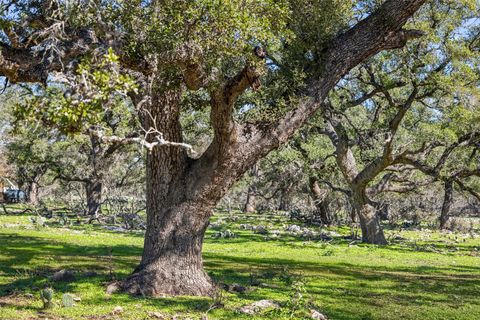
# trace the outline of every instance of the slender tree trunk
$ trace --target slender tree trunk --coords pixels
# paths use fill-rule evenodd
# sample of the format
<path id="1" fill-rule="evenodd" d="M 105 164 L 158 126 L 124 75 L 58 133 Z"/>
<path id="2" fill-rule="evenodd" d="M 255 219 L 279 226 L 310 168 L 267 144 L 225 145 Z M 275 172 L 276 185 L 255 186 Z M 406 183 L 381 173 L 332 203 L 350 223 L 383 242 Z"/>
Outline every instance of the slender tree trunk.
<path id="1" fill-rule="evenodd" d="M 28 196 L 28 203 L 29 203 L 34 206 L 38 206 L 39 204 L 39 186 L 37 182 L 35 181 L 31 181 L 28 186 L 27 194 Z"/>
<path id="2" fill-rule="evenodd" d="M 375 244 L 387 244 L 383 231 L 380 224 L 376 209 L 370 202 L 370 201 L 366 195 L 364 188 L 356 187 L 352 189 L 353 193 L 353 197 L 352 202 L 354 209 L 357 214 L 359 218 L 360 224 L 362 231 L 362 240 L 364 243 Z"/>
<path id="3" fill-rule="evenodd" d="M 290 210 L 290 201 L 291 203 L 290 192 L 291 192 L 289 187 L 287 188 L 285 188 L 281 189 L 280 193 L 280 197 L 278 209 L 280 211 L 286 211 Z"/>
<path id="4" fill-rule="evenodd" d="M 87 200 L 87 212 L 90 221 L 97 219 L 99 214 L 101 210 L 102 196 L 102 184 L 101 180 L 96 179 L 92 179 L 85 183 L 85 188 Z"/>
<path id="5" fill-rule="evenodd" d="M 320 219 L 322 224 L 327 225 L 332 225 L 332 220 L 329 213 L 328 204 L 326 197 L 326 193 L 329 191 L 322 190 L 319 185 L 317 179 L 311 177 L 309 181 L 310 190 L 313 198 L 316 209 L 316 213 L 317 213 Z"/>
<path id="6" fill-rule="evenodd" d="M 449 213 L 453 199 L 453 182 L 450 180 L 446 180 L 444 186 L 444 197 L 440 218 L 440 229 L 446 229 L 449 218 Z"/>
<path id="7" fill-rule="evenodd" d="M 244 208 L 244 212 L 247 213 L 252 213 L 256 211 L 256 188 L 253 186 L 249 186 L 247 194 L 246 202 Z"/>

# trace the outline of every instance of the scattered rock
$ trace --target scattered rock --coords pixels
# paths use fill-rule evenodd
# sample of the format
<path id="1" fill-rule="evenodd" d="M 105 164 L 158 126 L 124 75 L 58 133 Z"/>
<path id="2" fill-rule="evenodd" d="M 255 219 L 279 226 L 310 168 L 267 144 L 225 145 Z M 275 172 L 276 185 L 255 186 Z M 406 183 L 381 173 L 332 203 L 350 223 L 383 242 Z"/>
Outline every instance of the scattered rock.
<path id="1" fill-rule="evenodd" d="M 301 227 L 297 225 L 289 225 L 284 229 L 287 231 L 294 233 L 300 233 L 301 231 Z"/>
<path id="2" fill-rule="evenodd" d="M 218 286 L 222 289 L 226 291 L 229 291 L 229 285 L 225 283 L 221 282 L 217 284 L 219 285 Z"/>
<path id="3" fill-rule="evenodd" d="M 121 286 L 120 282 L 116 281 L 115 281 L 108 284 L 106 289 L 106 293 L 110 295 L 111 294 L 121 291 Z"/>
<path id="4" fill-rule="evenodd" d="M 94 277 L 98 276 L 98 273 L 94 271 L 88 271 L 84 273 L 83 276 L 86 277 Z"/>
<path id="5" fill-rule="evenodd" d="M 109 231 L 120 232 L 128 232 L 128 230 L 122 227 L 118 226 L 102 226 L 102 228 Z"/>
<path id="6" fill-rule="evenodd" d="M 240 229 L 249 230 L 254 230 L 255 228 L 256 227 L 250 224 L 240 224 L 239 227 Z"/>
<path id="7" fill-rule="evenodd" d="M 123 309 L 121 306 L 117 306 L 113 309 L 112 314 L 113 315 L 118 315 L 122 313 L 123 313 L 124 310 Z"/>
<path id="8" fill-rule="evenodd" d="M 266 310 L 271 309 L 276 309 L 281 308 L 279 304 L 273 301 L 269 300 L 260 300 L 247 305 L 240 308 L 239 311 L 246 314 L 254 315 Z"/>
<path id="9" fill-rule="evenodd" d="M 70 282 L 75 281 L 75 275 L 73 271 L 69 270 L 62 269 L 62 270 L 55 272 L 50 278 L 50 280 L 57 282 Z"/>
<path id="10" fill-rule="evenodd" d="M 179 315 L 174 315 L 172 318 L 172 320 L 193 320 L 192 318 L 186 317 Z"/>
<path id="11" fill-rule="evenodd" d="M 222 227 L 224 224 L 217 222 L 213 222 L 215 223 L 212 223 L 208 226 L 212 229 L 216 230 L 222 228 Z"/>
<path id="12" fill-rule="evenodd" d="M 305 238 L 312 239 L 317 237 L 317 233 L 309 229 L 305 228 L 302 232 L 301 237 Z"/>
<path id="13" fill-rule="evenodd" d="M 311 319 L 320 320 L 328 320 L 328 318 L 324 315 L 316 310 L 312 309 L 310 309 L 310 315 Z"/>
<path id="14" fill-rule="evenodd" d="M 326 230 L 325 235 L 333 238 L 341 237 L 342 235 L 337 232 L 333 231 L 327 231 Z"/>
<path id="15" fill-rule="evenodd" d="M 225 220 L 229 222 L 234 222 L 240 219 L 241 218 L 235 215 L 231 215 L 225 218 Z"/>
<path id="16" fill-rule="evenodd" d="M 278 230 L 274 229 L 276 230 L 272 230 L 269 232 L 273 235 L 271 236 L 280 236 L 281 232 L 282 231 Z"/>
<path id="17" fill-rule="evenodd" d="M 246 287 L 239 284 L 234 283 L 234 284 L 219 283 L 220 288 L 221 288 L 226 291 L 230 292 L 243 293 L 247 291 L 247 289 Z"/>
<path id="18" fill-rule="evenodd" d="M 260 283 L 259 286 L 263 288 L 281 289 L 281 286 L 275 284 L 265 283 Z"/>
<path id="19" fill-rule="evenodd" d="M 266 226 L 262 225 L 257 225 L 259 226 L 255 227 L 254 231 L 256 234 L 260 234 L 265 235 L 269 233 L 269 232 Z"/>
<path id="20" fill-rule="evenodd" d="M 147 314 L 150 318 L 159 319 L 163 319 L 161 320 L 167 319 L 169 318 L 165 315 L 159 312 L 156 312 L 148 311 Z"/>
<path id="21" fill-rule="evenodd" d="M 212 235 L 212 236 L 214 239 L 225 238 L 223 239 L 235 238 L 236 236 L 237 235 L 230 230 L 226 230 L 224 231 L 218 232 Z"/>
<path id="22" fill-rule="evenodd" d="M 237 292 L 239 293 L 243 293 L 247 291 L 247 288 L 246 287 L 239 284 L 235 284 L 237 283 L 230 285 L 230 289 L 229 291 Z"/>

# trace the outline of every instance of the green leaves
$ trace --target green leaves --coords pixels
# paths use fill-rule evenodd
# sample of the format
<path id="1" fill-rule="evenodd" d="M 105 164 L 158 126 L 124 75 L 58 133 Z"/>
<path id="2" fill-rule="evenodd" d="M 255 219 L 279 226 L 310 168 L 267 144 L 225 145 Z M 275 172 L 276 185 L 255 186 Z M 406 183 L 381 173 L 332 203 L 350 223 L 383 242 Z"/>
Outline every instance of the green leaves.
<path id="1" fill-rule="evenodd" d="M 74 133 L 82 131 L 88 126 L 102 122 L 106 112 L 110 111 L 123 104 L 122 100 L 126 97 L 128 92 L 134 92 L 138 89 L 133 79 L 129 76 L 122 74 L 119 70 L 118 63 L 119 59 L 110 48 L 107 53 L 98 59 L 92 58 L 79 64 L 74 77 L 62 79 L 64 81 L 50 86 L 43 90 L 39 90 L 39 94 L 35 94 L 17 104 L 14 109 L 15 116 L 18 120 L 41 121 L 46 124 L 57 128 L 61 131 L 67 133 Z"/>

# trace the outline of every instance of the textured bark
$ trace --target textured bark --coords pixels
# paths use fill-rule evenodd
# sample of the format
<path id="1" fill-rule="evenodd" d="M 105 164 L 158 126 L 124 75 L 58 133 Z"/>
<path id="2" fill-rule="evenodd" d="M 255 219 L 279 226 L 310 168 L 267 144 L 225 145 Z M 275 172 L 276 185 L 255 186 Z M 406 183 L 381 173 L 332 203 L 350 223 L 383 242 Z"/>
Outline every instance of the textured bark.
<path id="1" fill-rule="evenodd" d="M 28 203 L 34 206 L 38 206 L 39 204 L 39 187 L 38 182 L 34 181 L 31 181 L 28 186 L 27 194 L 28 196 Z"/>
<path id="2" fill-rule="evenodd" d="M 202 248 L 204 233 L 208 224 L 208 219 L 211 214 L 211 208 L 200 203 L 192 203 L 186 202 L 177 206 L 165 207 L 156 215 L 149 215 L 149 220 L 147 232 L 145 239 L 145 245 L 141 263 L 134 272 L 123 284 L 125 290 L 131 294 L 155 296 L 164 294 L 173 295 L 211 295 L 214 291 L 215 286 L 203 269 L 202 258 Z M 150 201 L 150 210 L 152 203 Z"/>
<path id="3" fill-rule="evenodd" d="M 186 178 L 189 163 L 194 160 L 188 158 L 184 149 L 170 146 L 156 148 L 147 154 L 146 176 L 147 180 L 147 228 L 144 243 L 144 249 L 141 262 L 134 272 L 122 285 L 124 290 L 132 294 L 157 296 L 165 294 L 170 295 L 211 295 L 214 291 L 213 283 L 203 269 L 201 256 L 204 234 L 207 227 L 214 203 L 203 201 L 201 196 L 188 190 L 188 186 L 201 178 L 207 178 L 199 173 L 190 179 Z M 160 90 L 154 93 L 152 104 L 149 108 L 149 112 L 157 117 L 145 119 L 144 127 L 157 127 L 168 141 L 182 142 L 182 137 L 179 116 L 179 104 L 182 91 L 177 88 L 167 88 L 164 84 L 159 83 Z"/>
<path id="4" fill-rule="evenodd" d="M 328 207 L 327 195 L 328 191 L 321 188 L 320 187 L 317 180 L 312 176 L 309 181 L 309 185 L 316 209 L 316 214 L 320 219 L 322 224 L 327 225 L 331 225 L 332 221 Z"/>
<path id="5" fill-rule="evenodd" d="M 335 126 L 331 125 L 327 126 L 328 135 L 332 142 L 336 148 L 336 162 L 341 171 L 350 190 L 351 200 L 353 212 L 358 216 L 362 231 L 362 241 L 366 243 L 375 244 L 386 244 L 386 240 L 382 230 L 376 210 L 366 193 L 366 187 L 376 176 L 382 170 L 388 165 L 388 158 L 383 156 L 376 159 L 369 164 L 361 171 L 358 170 L 356 161 L 352 151 L 349 145 L 349 139 L 344 128 L 339 122 Z"/>
<path id="6" fill-rule="evenodd" d="M 283 187 L 280 191 L 280 196 L 278 210 L 281 211 L 286 211 L 290 210 L 291 204 L 291 189 L 288 187 L 284 188 Z"/>
<path id="7" fill-rule="evenodd" d="M 416 98 L 418 91 L 415 85 L 412 92 L 403 104 L 398 107 L 396 112 L 389 123 L 388 130 L 384 141 L 382 153 L 378 156 L 369 162 L 360 171 L 352 149 L 352 140 L 349 136 L 348 132 L 340 120 L 334 115 L 328 113 L 324 114 L 327 121 L 326 125 L 325 132 L 335 147 L 335 158 L 338 166 L 349 188 L 355 213 L 359 216 L 360 223 L 362 228 L 363 242 L 378 244 L 385 244 L 386 242 L 379 220 L 376 208 L 366 194 L 367 187 L 382 171 L 395 162 L 395 157 L 393 153 L 393 148 L 394 138 L 402 121 Z"/>
<path id="8" fill-rule="evenodd" d="M 88 180 L 85 184 L 85 189 L 87 201 L 87 213 L 90 221 L 98 219 L 98 216 L 101 211 L 102 197 L 102 182 L 99 180 L 95 180 L 91 179 L 93 180 Z"/>
<path id="9" fill-rule="evenodd" d="M 247 193 L 247 195 L 245 204 L 244 209 L 243 211 L 246 213 L 252 213 L 256 211 L 256 188 L 253 186 L 249 186 Z"/>
<path id="10" fill-rule="evenodd" d="M 449 180 L 446 180 L 444 184 L 444 198 L 441 211 L 440 220 L 439 218 L 440 224 L 440 229 L 446 229 L 449 218 L 449 213 L 453 199 L 453 181 Z"/>
<path id="11" fill-rule="evenodd" d="M 365 189 L 359 188 L 353 188 L 353 201 L 352 201 L 355 212 L 357 213 L 362 231 L 362 241 L 366 243 L 383 245 L 387 244 L 383 231 L 380 225 L 379 219 L 376 208 L 372 204 L 366 195 Z"/>

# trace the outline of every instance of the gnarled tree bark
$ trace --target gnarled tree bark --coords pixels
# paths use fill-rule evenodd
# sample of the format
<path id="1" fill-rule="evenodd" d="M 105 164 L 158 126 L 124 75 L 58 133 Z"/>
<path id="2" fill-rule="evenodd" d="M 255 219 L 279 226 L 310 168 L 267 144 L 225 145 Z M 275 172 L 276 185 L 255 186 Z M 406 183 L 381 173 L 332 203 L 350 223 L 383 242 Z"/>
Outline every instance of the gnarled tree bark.
<path id="1" fill-rule="evenodd" d="M 444 197 L 441 212 L 439 222 L 440 220 L 440 229 L 446 229 L 449 218 L 449 213 L 453 198 L 453 181 L 449 179 L 447 179 L 444 184 Z"/>
<path id="2" fill-rule="evenodd" d="M 252 213 L 256 211 L 256 190 L 255 186 L 249 186 L 248 188 L 246 200 L 245 204 L 244 209 L 243 211 L 246 213 Z"/>
<path id="3" fill-rule="evenodd" d="M 309 185 L 316 209 L 316 214 L 320 219 L 321 223 L 328 226 L 332 224 L 332 219 L 329 210 L 328 206 L 327 195 L 329 191 L 322 189 L 319 184 L 317 179 L 314 177 L 310 177 L 309 181 Z"/>
<path id="4" fill-rule="evenodd" d="M 101 211 L 102 199 L 102 190 L 103 185 L 101 180 L 92 178 L 85 181 L 85 191 L 87 208 L 87 212 L 86 212 L 89 217 L 90 222 L 97 219 Z"/>
<path id="5" fill-rule="evenodd" d="M 34 206 L 38 206 L 39 204 L 39 186 L 38 182 L 34 180 L 35 181 L 31 181 L 28 185 L 27 195 L 28 199 L 28 203 Z"/>

